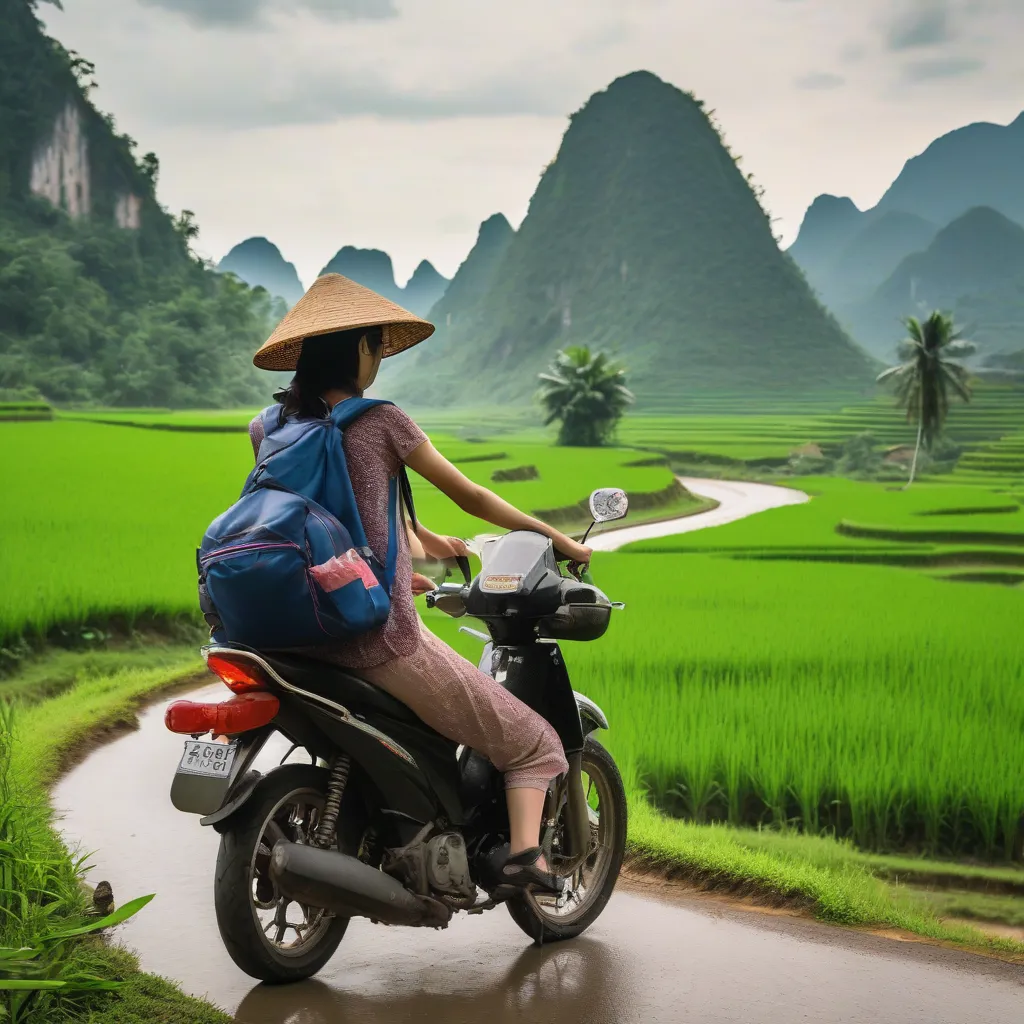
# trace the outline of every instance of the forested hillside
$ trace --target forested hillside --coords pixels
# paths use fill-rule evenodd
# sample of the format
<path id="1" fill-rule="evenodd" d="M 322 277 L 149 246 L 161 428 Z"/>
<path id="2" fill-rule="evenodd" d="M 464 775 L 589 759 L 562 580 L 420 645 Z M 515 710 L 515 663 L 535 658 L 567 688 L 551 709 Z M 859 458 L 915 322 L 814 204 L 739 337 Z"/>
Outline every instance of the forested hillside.
<path id="1" fill-rule="evenodd" d="M 117 131 L 113 117 L 99 113 L 88 99 L 97 72 L 90 63 L 45 35 L 33 0 L 0 0 L 0 397 L 39 396 L 58 403 L 183 406 L 250 404 L 265 399 L 274 381 L 250 365 L 252 354 L 271 328 L 276 312 L 268 294 L 216 274 L 189 251 L 197 229 L 188 210 L 173 218 L 156 200 L 159 161 L 154 154 L 139 155 L 134 140 Z"/>

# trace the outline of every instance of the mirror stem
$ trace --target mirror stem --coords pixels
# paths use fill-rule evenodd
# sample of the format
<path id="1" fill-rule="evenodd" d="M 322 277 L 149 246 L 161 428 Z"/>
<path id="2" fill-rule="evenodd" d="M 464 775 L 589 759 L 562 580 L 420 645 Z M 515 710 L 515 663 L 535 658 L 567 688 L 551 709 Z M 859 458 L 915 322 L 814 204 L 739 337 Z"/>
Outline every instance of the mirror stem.
<path id="1" fill-rule="evenodd" d="M 591 531 L 596 524 L 596 520 L 594 520 L 587 529 L 582 539 L 581 544 L 586 544 L 587 539 Z"/>

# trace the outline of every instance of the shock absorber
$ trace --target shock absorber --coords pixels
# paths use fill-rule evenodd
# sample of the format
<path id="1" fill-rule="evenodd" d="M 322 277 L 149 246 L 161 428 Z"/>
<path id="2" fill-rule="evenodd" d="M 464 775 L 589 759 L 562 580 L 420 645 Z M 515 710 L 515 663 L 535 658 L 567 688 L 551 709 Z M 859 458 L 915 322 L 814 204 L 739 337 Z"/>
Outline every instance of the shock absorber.
<path id="1" fill-rule="evenodd" d="M 350 769 L 350 757 L 343 753 L 337 755 L 332 761 L 324 808 L 315 832 L 314 841 L 320 848 L 328 848 L 334 843 L 341 805 Z"/>

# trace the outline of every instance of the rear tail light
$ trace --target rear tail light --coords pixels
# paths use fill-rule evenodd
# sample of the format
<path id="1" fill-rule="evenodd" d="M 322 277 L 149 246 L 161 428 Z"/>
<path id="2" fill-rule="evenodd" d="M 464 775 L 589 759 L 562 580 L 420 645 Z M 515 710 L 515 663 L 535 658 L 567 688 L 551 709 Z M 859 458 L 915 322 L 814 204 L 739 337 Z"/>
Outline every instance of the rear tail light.
<path id="1" fill-rule="evenodd" d="M 235 735 L 257 729 L 269 724 L 278 713 L 280 702 L 274 695 L 266 693 L 244 693 L 221 703 L 211 704 L 183 700 L 171 703 L 165 714 L 165 724 L 168 730 L 174 733 L 189 735 L 200 735 L 211 732 L 215 736 L 226 736 Z"/>
<path id="2" fill-rule="evenodd" d="M 213 651 L 206 656 L 207 667 L 216 675 L 236 694 L 264 691 L 269 688 L 269 678 L 260 665 L 243 654 L 227 651 Z"/>

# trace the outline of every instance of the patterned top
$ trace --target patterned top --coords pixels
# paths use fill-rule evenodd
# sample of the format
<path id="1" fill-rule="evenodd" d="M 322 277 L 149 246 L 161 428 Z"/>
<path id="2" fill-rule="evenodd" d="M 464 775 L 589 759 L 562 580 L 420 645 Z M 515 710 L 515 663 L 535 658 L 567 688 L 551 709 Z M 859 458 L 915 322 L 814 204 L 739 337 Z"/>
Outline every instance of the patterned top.
<path id="1" fill-rule="evenodd" d="M 371 408 L 343 431 L 343 444 L 352 485 L 368 544 L 381 562 L 386 562 L 388 539 L 388 500 L 390 480 L 396 476 L 408 455 L 428 439 L 410 417 L 395 406 L 384 405 Z M 411 588 L 412 565 L 406 530 L 398 529 L 399 552 L 391 599 L 390 616 L 384 625 L 350 640 L 315 649 L 317 656 L 347 668 L 367 668 L 413 654 L 419 643 L 419 621 Z M 248 426 L 255 455 L 265 435 L 258 416 Z"/>

